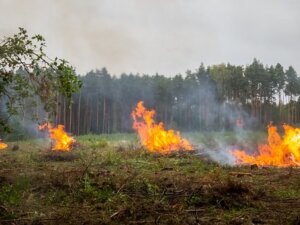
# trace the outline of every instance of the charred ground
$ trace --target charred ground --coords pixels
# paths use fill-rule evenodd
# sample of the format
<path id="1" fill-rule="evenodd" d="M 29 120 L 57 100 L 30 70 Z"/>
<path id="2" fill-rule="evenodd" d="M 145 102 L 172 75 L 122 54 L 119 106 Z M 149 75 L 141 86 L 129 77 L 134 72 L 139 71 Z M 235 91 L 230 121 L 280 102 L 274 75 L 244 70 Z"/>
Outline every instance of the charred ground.
<path id="1" fill-rule="evenodd" d="M 85 136 L 77 138 L 79 145 L 71 152 L 54 153 L 47 151 L 45 143 L 41 140 L 10 143 L 10 147 L 0 152 L 0 218 L 1 224 L 293 224 L 300 224 L 300 168 L 259 168 L 247 166 L 237 167 L 221 166 L 212 162 L 205 157 L 193 154 L 179 154 L 167 155 L 150 154 L 136 144 L 136 137 L 129 135 L 125 138 L 117 135 L 112 136 Z"/>

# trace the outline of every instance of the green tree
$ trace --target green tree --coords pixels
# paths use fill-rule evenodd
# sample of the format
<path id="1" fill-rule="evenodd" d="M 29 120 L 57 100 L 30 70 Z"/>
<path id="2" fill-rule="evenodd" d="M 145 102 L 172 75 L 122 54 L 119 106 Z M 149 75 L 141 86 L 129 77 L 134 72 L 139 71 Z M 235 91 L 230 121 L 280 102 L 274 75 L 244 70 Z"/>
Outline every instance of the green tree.
<path id="1" fill-rule="evenodd" d="M 287 104 L 288 118 L 287 117 L 288 123 L 295 123 L 296 121 L 296 113 L 297 115 L 296 109 L 296 105 L 295 96 L 299 95 L 300 93 L 300 82 L 299 77 L 298 77 L 296 72 L 292 66 L 290 66 L 286 72 L 286 84 L 285 89 L 284 91 L 287 96 L 289 96 L 289 103 Z"/>
<path id="2" fill-rule="evenodd" d="M 58 95 L 62 95 L 69 99 L 70 99 L 73 93 L 79 90 L 81 83 L 76 76 L 73 68 L 65 60 L 56 58 L 52 60 L 53 59 L 48 58 L 44 51 L 45 46 L 45 40 L 41 35 L 29 36 L 24 28 L 19 28 L 19 32 L 11 37 L 4 38 L 0 45 L 0 98 L 2 102 L 6 101 L 6 117 L 0 117 L 0 129 L 2 130 L 9 131 L 8 121 L 11 116 L 20 113 L 26 99 L 31 101 L 32 105 L 37 105 L 39 102 L 44 104 L 44 109 L 53 116 L 56 110 L 56 103 Z"/>
<path id="3" fill-rule="evenodd" d="M 266 74 L 266 71 L 263 64 L 256 59 L 254 59 L 252 63 L 253 64 L 248 65 L 245 70 L 245 78 L 247 79 L 248 87 L 248 98 L 250 98 L 251 102 L 251 115 L 254 117 L 258 117 L 260 121 L 261 117 L 262 108 L 261 107 L 262 99 L 263 93 L 262 95 L 264 79 Z"/>

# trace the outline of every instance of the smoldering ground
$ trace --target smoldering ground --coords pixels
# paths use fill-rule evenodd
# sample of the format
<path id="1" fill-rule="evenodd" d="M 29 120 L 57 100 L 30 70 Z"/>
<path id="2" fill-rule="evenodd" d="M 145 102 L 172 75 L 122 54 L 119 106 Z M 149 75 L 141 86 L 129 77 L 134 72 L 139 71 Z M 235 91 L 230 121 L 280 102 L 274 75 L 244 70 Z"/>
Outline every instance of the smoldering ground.
<path id="1" fill-rule="evenodd" d="M 190 95 L 187 99 L 196 100 L 196 102 L 201 102 L 198 108 L 199 114 L 200 128 L 206 128 L 204 129 L 200 129 L 196 132 L 189 133 L 185 134 L 188 139 L 195 147 L 198 155 L 208 156 L 212 160 L 222 164 L 235 165 L 235 158 L 231 153 L 232 150 L 239 149 L 243 149 L 247 152 L 253 153 L 257 147 L 256 141 L 261 138 L 253 137 L 253 135 L 260 136 L 252 131 L 258 129 L 259 125 L 258 121 L 255 117 L 251 117 L 247 112 L 245 112 L 240 104 L 236 102 L 228 100 L 221 102 L 217 100 L 217 90 L 213 82 L 204 82 L 203 86 L 204 87 L 190 93 Z"/>

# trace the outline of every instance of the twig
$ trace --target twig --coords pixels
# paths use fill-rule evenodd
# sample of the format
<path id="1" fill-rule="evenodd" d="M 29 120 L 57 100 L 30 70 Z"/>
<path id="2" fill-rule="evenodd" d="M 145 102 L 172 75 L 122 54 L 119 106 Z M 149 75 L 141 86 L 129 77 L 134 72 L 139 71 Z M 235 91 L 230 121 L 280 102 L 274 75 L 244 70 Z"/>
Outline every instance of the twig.
<path id="1" fill-rule="evenodd" d="M 116 212 L 111 215 L 110 218 L 114 218 L 116 216 L 121 212 L 125 210 L 120 210 Z"/>
<path id="2" fill-rule="evenodd" d="M 184 211 L 190 213 L 195 212 L 203 212 L 206 210 L 202 208 L 197 208 L 199 209 L 192 209 L 186 210 Z"/>

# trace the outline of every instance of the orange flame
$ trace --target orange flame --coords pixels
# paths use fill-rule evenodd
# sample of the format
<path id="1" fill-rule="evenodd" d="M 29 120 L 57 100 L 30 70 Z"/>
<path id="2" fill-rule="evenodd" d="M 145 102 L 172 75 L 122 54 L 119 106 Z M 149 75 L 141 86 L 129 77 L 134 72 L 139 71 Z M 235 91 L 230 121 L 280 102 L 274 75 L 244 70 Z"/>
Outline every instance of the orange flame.
<path id="1" fill-rule="evenodd" d="M 1 141 L 0 139 L 0 150 L 4 149 L 8 147 L 8 145 L 2 142 Z"/>
<path id="2" fill-rule="evenodd" d="M 244 126 L 244 121 L 241 119 L 237 119 L 235 122 L 236 127 L 239 128 L 243 128 Z"/>
<path id="3" fill-rule="evenodd" d="M 39 126 L 38 128 L 39 130 L 43 130 L 47 129 L 49 132 L 49 136 L 52 140 L 54 142 L 52 148 L 52 150 L 59 151 L 70 151 L 72 148 L 72 146 L 75 142 L 75 140 L 65 132 L 64 127 L 64 126 L 60 124 L 55 129 L 50 123 L 46 123 L 44 124 Z"/>
<path id="4" fill-rule="evenodd" d="M 141 142 L 150 152 L 168 153 L 172 151 L 187 150 L 192 150 L 192 146 L 187 140 L 180 137 L 180 133 L 172 130 L 164 130 L 164 125 L 161 121 L 159 124 L 156 124 L 153 118 L 155 114 L 155 110 L 148 110 L 143 106 L 143 102 L 141 100 L 137 105 L 135 110 L 131 114 L 134 121 L 133 128 L 138 132 Z"/>
<path id="5" fill-rule="evenodd" d="M 287 125 L 283 125 L 284 131 L 284 136 L 280 137 L 275 126 L 269 125 L 268 130 L 268 144 L 260 145 L 258 150 L 260 154 L 256 155 L 249 155 L 245 152 L 240 150 L 233 150 L 232 153 L 235 157 L 238 164 L 256 164 L 260 166 L 266 165 L 283 167 L 290 166 L 300 166 L 300 129 Z"/>

